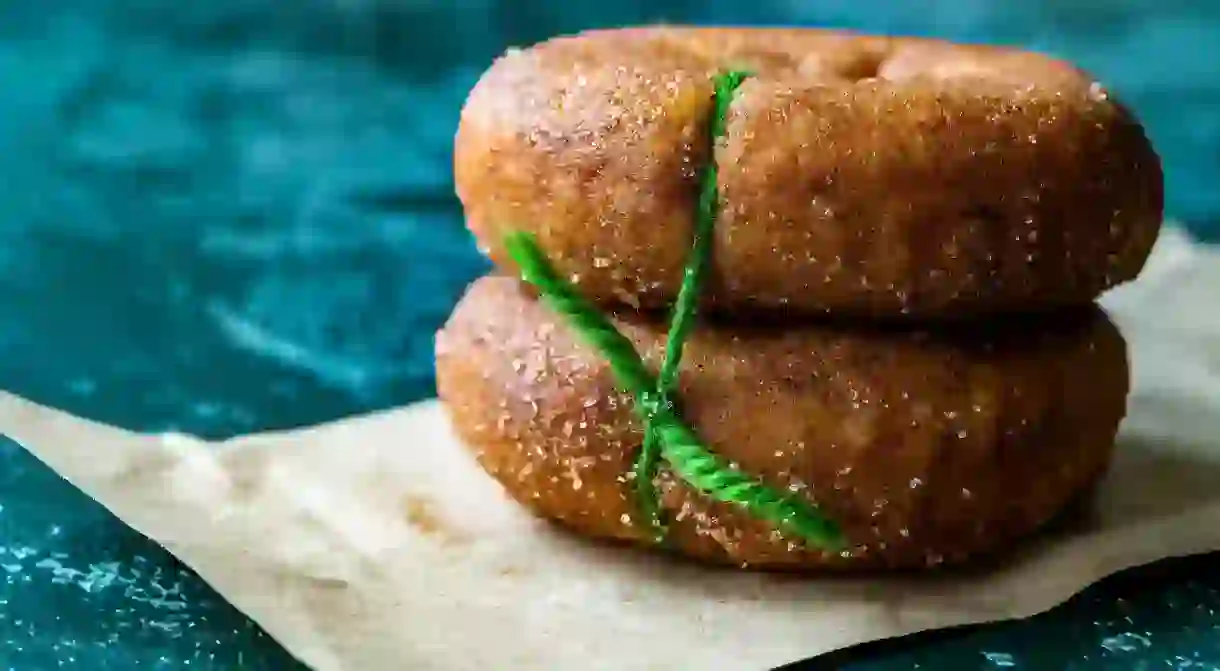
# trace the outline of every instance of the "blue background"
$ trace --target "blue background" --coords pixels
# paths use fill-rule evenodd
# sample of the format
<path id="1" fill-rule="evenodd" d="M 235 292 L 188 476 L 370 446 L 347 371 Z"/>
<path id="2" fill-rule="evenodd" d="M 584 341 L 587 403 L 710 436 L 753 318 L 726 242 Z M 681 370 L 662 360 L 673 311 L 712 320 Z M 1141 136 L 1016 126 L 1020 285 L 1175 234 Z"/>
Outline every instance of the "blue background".
<path id="1" fill-rule="evenodd" d="M 431 396 L 431 337 L 466 283 L 486 268 L 463 231 L 450 180 L 450 146 L 461 101 L 480 72 L 502 48 L 586 27 L 641 22 L 802 23 L 1018 44 L 1066 56 L 1095 71 L 1137 110 L 1166 161 L 1169 211 L 1206 237 L 1220 238 L 1220 5 L 1210 0 L 949 1 L 619 0 L 609 3 L 371 0 L 95 0 L 7 0 L 0 13 L 0 386 L 84 415 L 136 429 L 188 431 L 214 437 L 314 423 Z M 12 444 L 0 442 L 0 669 L 292 669 L 288 656 L 156 545 L 131 532 Z M 857 669 L 955 668 L 1220 669 L 1220 584 L 1212 557 L 1163 564 L 1108 581 L 1064 607 L 1031 621 L 871 646 L 825 662 Z"/>

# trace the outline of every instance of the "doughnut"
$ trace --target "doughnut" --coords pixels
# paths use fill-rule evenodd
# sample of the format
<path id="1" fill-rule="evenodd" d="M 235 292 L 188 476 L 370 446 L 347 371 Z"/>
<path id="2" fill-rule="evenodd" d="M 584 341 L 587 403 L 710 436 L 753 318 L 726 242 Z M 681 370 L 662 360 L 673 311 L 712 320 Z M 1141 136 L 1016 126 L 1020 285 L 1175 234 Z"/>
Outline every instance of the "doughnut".
<path id="1" fill-rule="evenodd" d="M 507 52 L 482 75 L 463 108 L 455 143 L 455 185 L 470 231 L 498 268 L 513 273 L 501 238 L 509 229 L 534 233 L 547 255 L 584 295 L 602 304 L 660 310 L 672 304 L 693 233 L 697 173 L 711 160 L 717 165 L 721 212 L 714 235 L 712 275 L 704 299 L 708 311 L 724 314 L 776 312 L 902 320 L 968 319 L 990 314 L 1049 311 L 1090 301 L 1140 272 L 1162 224 L 1163 186 L 1161 163 L 1135 116 L 1087 73 L 1050 57 L 1003 48 L 801 29 L 726 29 L 653 27 L 589 32 Z M 725 139 L 710 153 L 706 139 L 714 73 L 739 67 L 753 72 L 731 102 Z"/>
<path id="2" fill-rule="evenodd" d="M 811 501 L 842 529 L 848 544 L 833 552 L 808 546 L 733 505 L 709 500 L 663 470 L 657 479 L 669 525 L 663 546 L 657 546 L 641 518 L 629 474 L 644 431 L 630 396 L 618 390 L 602 355 L 582 344 L 565 322 L 512 278 L 490 276 L 474 282 L 436 338 L 437 387 L 456 432 L 478 462 L 513 498 L 535 515 L 586 537 L 664 549 L 703 562 L 785 571 L 918 568 L 953 564 L 1000 553 L 1053 519 L 1101 476 L 1109 463 L 1118 426 L 1125 413 L 1129 374 L 1125 341 L 1099 307 L 945 328 L 896 325 L 844 327 L 829 321 L 779 328 L 765 324 L 702 322 L 688 340 L 675 398 L 683 418 L 715 453 L 769 485 Z M 665 326 L 626 308 L 613 321 L 653 368 L 663 356 Z"/>

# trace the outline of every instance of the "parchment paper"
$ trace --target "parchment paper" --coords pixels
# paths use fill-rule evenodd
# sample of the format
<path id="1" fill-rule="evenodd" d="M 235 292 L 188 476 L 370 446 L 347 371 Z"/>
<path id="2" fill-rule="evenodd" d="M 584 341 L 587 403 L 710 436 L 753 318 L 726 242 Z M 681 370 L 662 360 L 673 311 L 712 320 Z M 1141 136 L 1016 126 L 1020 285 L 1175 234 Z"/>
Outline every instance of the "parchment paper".
<path id="1" fill-rule="evenodd" d="M 1164 235 L 1142 281 L 1105 299 L 1132 344 L 1135 386 L 1116 464 L 1081 520 L 1036 542 L 1009 564 L 988 570 L 920 578 L 797 579 L 694 567 L 640 552 L 595 546 L 552 530 L 522 514 L 466 456 L 435 402 L 293 432 L 250 436 L 215 444 L 177 435 L 138 435 L 83 420 L 0 393 L 0 429 L 138 530 L 163 544 L 307 664 L 322 670 L 738 669 L 758 671 L 852 644 L 939 627 L 1025 616 L 1050 608 L 1106 574 L 1156 559 L 1220 549 L 1220 258 L 1173 228 Z"/>

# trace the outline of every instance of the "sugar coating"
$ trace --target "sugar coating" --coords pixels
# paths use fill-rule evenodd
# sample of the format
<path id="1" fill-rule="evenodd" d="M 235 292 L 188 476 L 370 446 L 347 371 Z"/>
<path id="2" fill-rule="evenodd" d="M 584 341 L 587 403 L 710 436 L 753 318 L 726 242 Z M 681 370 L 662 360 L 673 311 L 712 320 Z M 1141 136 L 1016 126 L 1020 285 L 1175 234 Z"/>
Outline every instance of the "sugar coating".
<path id="1" fill-rule="evenodd" d="M 713 451 L 737 467 L 819 505 L 843 527 L 851 544 L 838 554 L 812 550 L 736 507 L 705 500 L 663 471 L 656 482 L 672 521 L 670 538 L 677 551 L 707 561 L 781 569 L 916 567 L 956 562 L 1002 549 L 1045 523 L 1105 470 L 1124 408 L 1129 384 L 1125 341 L 1100 310 L 1088 309 L 1053 318 L 996 320 L 993 324 L 919 330 L 806 324 L 783 329 L 717 325 L 698 328 L 688 343 L 677 395 L 682 416 Z M 537 514 L 592 536 L 644 542 L 629 474 L 643 437 L 630 397 L 617 390 L 601 355 L 580 344 L 556 316 L 523 292 L 515 279 L 492 277 L 475 282 L 437 338 L 437 384 L 457 431 L 484 467 L 513 496 Z M 626 310 L 615 322 L 652 366 L 663 358 L 664 326 Z"/>
<path id="2" fill-rule="evenodd" d="M 715 235 L 712 278 L 705 299 L 717 312 L 827 313 L 893 318 L 951 318 L 1088 303 L 1108 288 L 1133 278 L 1142 267 L 1160 226 L 1164 199 L 1160 163 L 1138 122 L 1097 81 L 1067 64 L 1037 54 L 924 40 L 868 37 L 809 30 L 732 30 L 654 28 L 586 33 L 511 52 L 493 64 L 473 90 L 463 111 L 455 152 L 455 179 L 471 230 L 501 269 L 513 270 L 498 240 L 509 228 L 534 231 L 548 256 L 585 294 L 604 303 L 663 309 L 676 294 L 690 241 L 698 168 L 715 158 L 724 208 Z M 711 107 L 711 75 L 729 66 L 755 70 L 731 104 L 726 139 L 708 156 L 704 140 Z"/>

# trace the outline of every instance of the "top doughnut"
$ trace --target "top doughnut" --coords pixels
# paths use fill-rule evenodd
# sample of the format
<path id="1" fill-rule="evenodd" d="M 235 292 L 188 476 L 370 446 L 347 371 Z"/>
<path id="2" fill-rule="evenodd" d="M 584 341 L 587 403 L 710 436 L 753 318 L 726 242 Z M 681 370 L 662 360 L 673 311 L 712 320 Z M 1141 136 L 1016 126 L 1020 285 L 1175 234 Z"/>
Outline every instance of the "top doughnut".
<path id="1" fill-rule="evenodd" d="M 455 148 L 455 183 L 471 230 L 497 266 L 512 268 L 500 238 L 511 229 L 531 231 L 554 264 L 594 300 L 643 308 L 665 308 L 676 296 L 690 247 L 699 169 L 709 160 L 717 161 L 722 209 L 716 228 L 705 301 L 719 313 L 785 310 L 870 317 L 967 318 L 993 313 L 1033 311 L 1092 301 L 1104 291 L 1139 274 L 1162 224 L 1163 188 L 1160 161 L 1135 118 L 1086 73 L 1049 57 L 1001 48 L 801 29 L 736 29 L 656 27 L 589 32 L 511 51 L 497 60 L 474 87 L 462 112 Z M 706 139 L 714 74 L 732 67 L 755 73 L 739 88 L 729 111 L 726 136 L 709 158 Z"/>

